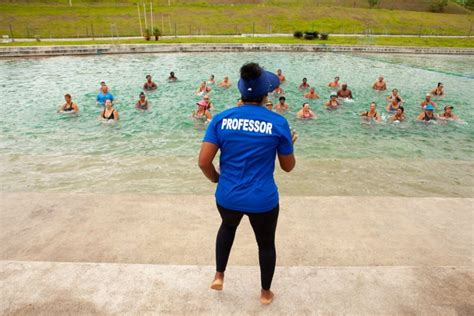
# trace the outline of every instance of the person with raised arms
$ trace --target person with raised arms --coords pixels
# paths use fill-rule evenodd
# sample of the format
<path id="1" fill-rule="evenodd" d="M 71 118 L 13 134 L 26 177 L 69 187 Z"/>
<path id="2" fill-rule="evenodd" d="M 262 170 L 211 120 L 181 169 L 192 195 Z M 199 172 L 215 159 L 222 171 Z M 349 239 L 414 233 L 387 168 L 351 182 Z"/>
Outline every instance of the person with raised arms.
<path id="1" fill-rule="evenodd" d="M 281 83 L 276 75 L 266 71 L 254 62 L 241 66 L 238 86 L 244 105 L 228 109 L 216 115 L 209 124 L 202 143 L 198 161 L 199 166 L 205 176 L 213 183 L 217 183 L 216 202 L 221 219 L 221 225 L 217 234 L 216 245 L 216 273 L 210 287 L 215 290 L 223 290 L 224 276 L 236 231 L 244 215 L 248 216 L 257 242 L 258 248 L 261 279 L 260 304 L 271 304 L 275 295 L 270 291 L 276 263 L 275 234 L 279 211 L 279 196 L 277 186 L 274 179 L 275 160 L 277 156 L 281 168 L 289 173 L 296 165 L 293 146 L 298 135 L 291 131 L 288 122 L 284 117 L 265 108 L 268 93 Z M 216 169 L 212 161 L 220 149 L 220 174 Z"/>

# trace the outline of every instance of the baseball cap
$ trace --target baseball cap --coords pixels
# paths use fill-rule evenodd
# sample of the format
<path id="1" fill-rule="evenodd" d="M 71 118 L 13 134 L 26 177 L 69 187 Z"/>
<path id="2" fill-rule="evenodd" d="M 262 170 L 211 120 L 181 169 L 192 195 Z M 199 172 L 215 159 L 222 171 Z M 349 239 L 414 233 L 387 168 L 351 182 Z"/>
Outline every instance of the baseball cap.
<path id="1" fill-rule="evenodd" d="M 449 109 L 447 108 L 454 109 L 454 107 L 449 105 L 446 105 L 444 108 L 444 110 Z"/>
<path id="2" fill-rule="evenodd" d="M 337 98 L 337 93 L 335 92 L 331 92 L 330 97 L 336 96 Z"/>
<path id="3" fill-rule="evenodd" d="M 280 85 L 280 81 L 277 75 L 268 71 L 262 69 L 262 73 L 259 77 L 250 79 L 246 79 L 240 78 L 238 82 L 238 88 L 243 98 L 258 98 L 266 95 L 274 90 Z"/>

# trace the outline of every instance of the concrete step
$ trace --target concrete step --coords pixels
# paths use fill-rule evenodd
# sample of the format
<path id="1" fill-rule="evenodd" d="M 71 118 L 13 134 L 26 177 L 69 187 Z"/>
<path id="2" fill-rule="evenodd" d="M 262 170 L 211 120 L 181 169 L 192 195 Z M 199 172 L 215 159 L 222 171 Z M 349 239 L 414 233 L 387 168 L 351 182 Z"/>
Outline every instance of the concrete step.
<path id="1" fill-rule="evenodd" d="M 360 314 L 385 315 L 389 314 L 408 315 L 472 315 L 474 311 L 472 292 L 474 285 L 471 267 L 399 267 L 395 266 L 363 267 L 279 267 L 276 272 L 273 286 L 276 296 L 273 305 L 261 306 L 259 302 L 259 268 L 254 266 L 230 266 L 227 272 L 224 291 L 216 292 L 208 288 L 215 269 L 210 266 L 184 265 L 155 265 L 108 263 L 77 263 L 0 261 L 1 286 L 0 313 L 10 315 L 119 314 L 158 314 L 191 315 L 203 314 L 238 315 L 325 315 Z"/>

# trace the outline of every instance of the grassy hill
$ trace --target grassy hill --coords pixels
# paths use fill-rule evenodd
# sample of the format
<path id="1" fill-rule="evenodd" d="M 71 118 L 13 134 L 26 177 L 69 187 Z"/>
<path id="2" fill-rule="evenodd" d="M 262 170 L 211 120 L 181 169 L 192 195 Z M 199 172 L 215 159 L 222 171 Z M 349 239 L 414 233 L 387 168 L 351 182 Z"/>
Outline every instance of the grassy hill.
<path id="1" fill-rule="evenodd" d="M 428 13 L 430 0 L 381 0 L 379 8 L 369 9 L 367 0 L 283 0 L 279 1 L 263 0 L 209 0 L 205 1 L 177 0 L 170 0 L 172 5 L 168 7 L 168 0 L 154 1 L 154 25 L 160 28 L 164 35 L 201 34 L 205 35 L 218 34 L 263 33 L 291 33 L 296 30 L 308 30 L 312 29 L 332 33 L 356 33 L 405 34 L 474 35 L 472 24 L 474 20 L 472 13 L 453 2 L 449 4 L 444 13 Z M 140 35 L 137 7 L 133 0 L 102 1 L 92 0 L 72 0 L 73 7 L 69 7 L 69 0 L 55 1 L 50 0 L 30 1 L 2 0 L 0 4 L 0 35 L 9 34 L 9 25 L 11 25 L 15 37 L 31 37 L 38 35 L 43 38 L 52 37 L 75 37 L 96 36 L 109 36 L 113 33 L 122 36 L 136 36 Z M 149 7 L 147 0 L 147 23 L 150 24 Z M 143 5 L 139 6 L 143 15 Z M 398 10 L 402 8 L 411 10 Z"/>

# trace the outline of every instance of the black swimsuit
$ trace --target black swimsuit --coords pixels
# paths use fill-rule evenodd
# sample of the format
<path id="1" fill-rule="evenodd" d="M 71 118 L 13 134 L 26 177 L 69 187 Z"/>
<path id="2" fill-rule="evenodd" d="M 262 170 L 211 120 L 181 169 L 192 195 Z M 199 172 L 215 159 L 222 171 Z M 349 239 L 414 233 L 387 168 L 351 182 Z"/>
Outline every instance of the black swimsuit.
<path id="1" fill-rule="evenodd" d="M 105 119 L 109 120 L 113 119 L 111 120 L 115 119 L 115 110 L 112 110 L 112 111 L 108 117 L 105 117 L 105 113 L 106 111 L 105 108 L 102 114 L 102 117 Z"/>
<path id="2" fill-rule="evenodd" d="M 65 107 L 68 105 L 67 102 L 63 108 L 63 111 L 67 112 L 72 111 L 74 110 L 73 105 L 73 103 L 71 103 L 70 107 Z"/>
<path id="3" fill-rule="evenodd" d="M 430 117 L 425 114 L 423 120 L 425 121 L 436 120 L 436 117 L 432 116 L 434 117 Z"/>

